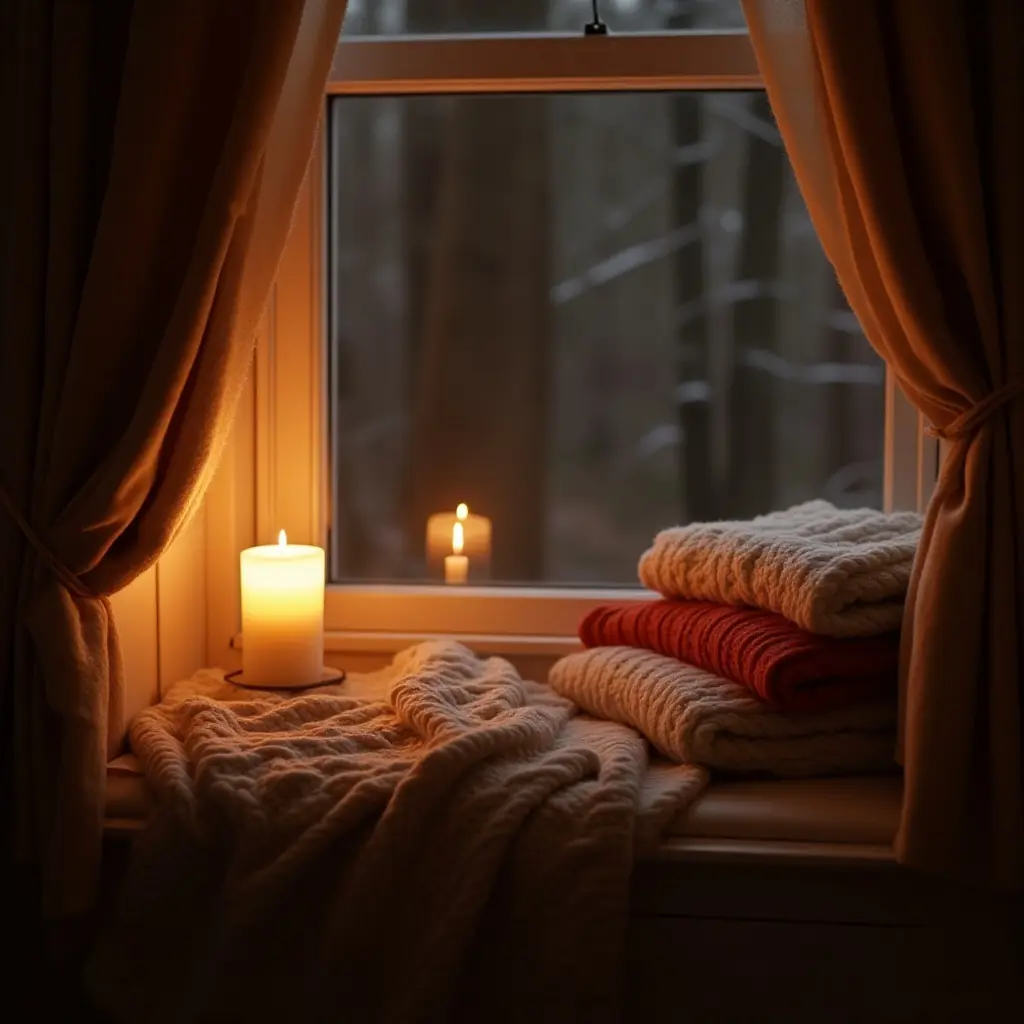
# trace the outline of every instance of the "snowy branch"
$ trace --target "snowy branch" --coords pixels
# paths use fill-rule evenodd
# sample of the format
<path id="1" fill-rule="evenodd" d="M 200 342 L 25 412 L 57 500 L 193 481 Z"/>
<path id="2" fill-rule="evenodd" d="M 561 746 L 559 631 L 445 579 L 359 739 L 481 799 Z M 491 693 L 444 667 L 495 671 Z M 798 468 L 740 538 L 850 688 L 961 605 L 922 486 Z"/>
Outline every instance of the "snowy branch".
<path id="1" fill-rule="evenodd" d="M 650 264 L 680 250 L 696 241 L 700 235 L 700 226 L 691 224 L 676 229 L 657 238 L 645 241 L 626 248 L 608 258 L 593 265 L 582 273 L 558 283 L 551 290 L 551 300 L 556 305 L 561 305 L 578 298 L 593 289 L 604 285 L 639 268 Z"/>

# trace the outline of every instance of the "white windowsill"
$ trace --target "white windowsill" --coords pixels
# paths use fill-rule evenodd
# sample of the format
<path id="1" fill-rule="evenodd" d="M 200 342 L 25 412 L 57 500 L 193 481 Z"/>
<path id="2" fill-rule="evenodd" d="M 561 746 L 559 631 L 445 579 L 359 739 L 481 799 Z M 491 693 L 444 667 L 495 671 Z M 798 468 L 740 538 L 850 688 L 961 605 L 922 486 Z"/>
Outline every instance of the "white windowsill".
<path id="1" fill-rule="evenodd" d="M 324 649 L 327 654 L 354 654 L 391 655 L 421 642 L 439 639 L 456 639 L 477 654 L 514 656 L 520 654 L 560 657 L 581 649 L 582 645 L 575 636 L 547 635 L 523 635 L 462 633 L 450 634 L 440 632 L 424 633 L 381 631 L 327 631 L 324 637 Z M 243 646 L 242 633 L 232 637 L 232 648 L 241 650 Z"/>
<path id="2" fill-rule="evenodd" d="M 658 596 L 642 588 L 510 586 L 452 586 L 411 584 L 345 584 L 327 586 L 325 597 L 325 625 L 328 632 L 338 635 L 396 632 L 421 639 L 437 635 L 517 638 L 523 642 L 539 638 L 575 638 L 581 619 L 596 605 L 611 602 L 646 601 Z"/>

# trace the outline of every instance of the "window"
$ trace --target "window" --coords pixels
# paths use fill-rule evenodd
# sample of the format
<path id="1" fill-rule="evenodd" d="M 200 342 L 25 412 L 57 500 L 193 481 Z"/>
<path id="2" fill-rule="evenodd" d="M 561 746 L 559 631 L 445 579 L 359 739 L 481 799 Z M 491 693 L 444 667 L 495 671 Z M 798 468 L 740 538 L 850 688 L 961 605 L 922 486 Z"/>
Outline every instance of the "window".
<path id="1" fill-rule="evenodd" d="M 690 520 L 746 517 L 820 496 L 842 505 L 882 505 L 885 368 L 850 314 L 806 213 L 763 92 L 661 92 L 334 98 L 329 107 L 328 238 L 332 574 L 335 580 L 428 580 L 423 528 L 430 514 L 466 502 L 493 521 L 490 578 L 504 583 L 635 585 L 637 557 L 660 527 Z"/>
<path id="2" fill-rule="evenodd" d="M 324 129 L 258 346 L 253 410 L 254 473 L 239 469 L 234 514 L 262 542 L 284 526 L 292 536 L 328 544 L 331 569 L 327 603 L 328 647 L 386 652 L 425 634 L 454 633 L 491 649 L 555 654 L 569 647 L 578 616 L 597 599 L 636 595 L 635 561 L 657 528 L 692 518 L 749 515 L 819 495 L 837 502 L 909 507 L 923 503 L 934 478 L 936 450 L 858 329 L 817 243 L 770 113 L 735 0 L 624 0 L 600 5 L 611 36 L 583 37 L 590 0 L 521 0 L 505 2 L 351 4 L 325 99 Z M 423 556 L 426 517 L 463 501 L 493 520 L 490 578 L 446 588 Z"/>

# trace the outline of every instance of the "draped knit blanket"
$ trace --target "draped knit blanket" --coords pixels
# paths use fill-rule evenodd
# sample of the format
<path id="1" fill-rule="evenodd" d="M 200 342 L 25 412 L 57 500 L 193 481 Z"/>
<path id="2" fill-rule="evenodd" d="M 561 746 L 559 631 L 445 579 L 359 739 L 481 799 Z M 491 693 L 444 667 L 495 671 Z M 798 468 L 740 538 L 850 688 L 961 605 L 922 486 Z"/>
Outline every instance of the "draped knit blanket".
<path id="1" fill-rule="evenodd" d="M 903 607 L 921 527 L 921 517 L 911 511 L 887 514 L 869 509 L 840 510 L 820 499 L 746 521 L 696 523 L 662 531 L 640 559 L 639 574 L 644 585 L 667 597 L 706 600 L 774 611 L 813 633 L 842 637 L 873 635 L 897 629 L 901 624 Z"/>
<path id="2" fill-rule="evenodd" d="M 297 1024 L 308 1021 L 603 1021 L 616 1019 L 616 994 L 632 861 L 699 792 L 707 779 L 703 768 L 648 763 L 648 744 L 630 728 L 588 718 L 547 688 L 523 681 L 505 660 L 480 660 L 459 644 L 432 642 L 402 652 L 378 679 L 377 699 L 349 695 L 344 685 L 286 698 L 235 689 L 211 672 L 197 676 L 134 719 L 130 740 L 159 802 L 154 821 L 137 841 L 118 919 L 95 955 L 88 977 L 93 994 L 114 1020 Z"/>
<path id="3" fill-rule="evenodd" d="M 761 772 L 790 777 L 883 771 L 892 767 L 895 742 L 896 699 L 878 700 L 848 709 L 796 715 L 780 713 L 751 695 L 746 687 L 698 668 L 652 652 L 626 647 L 600 647 L 566 656 L 552 667 L 548 681 L 555 690 L 593 715 L 632 726 L 644 734 L 659 751 L 674 760 L 697 763 L 727 772 Z"/>
<path id="4" fill-rule="evenodd" d="M 580 624 L 579 635 L 586 647 L 629 646 L 648 649 L 742 684 L 755 694 L 782 711 L 805 712 L 848 707 L 884 693 L 895 693 L 898 673 L 899 632 L 892 632 L 874 637 L 836 638 L 811 634 L 776 613 L 707 602 L 668 599 L 602 605 L 593 609 Z"/>

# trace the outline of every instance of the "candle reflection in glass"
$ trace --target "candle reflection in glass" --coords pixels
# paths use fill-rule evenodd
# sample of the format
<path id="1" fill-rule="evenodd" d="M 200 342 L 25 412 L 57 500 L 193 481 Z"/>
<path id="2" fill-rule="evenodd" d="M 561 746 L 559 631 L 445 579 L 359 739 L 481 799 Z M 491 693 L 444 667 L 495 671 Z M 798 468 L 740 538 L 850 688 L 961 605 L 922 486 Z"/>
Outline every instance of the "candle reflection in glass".
<path id="1" fill-rule="evenodd" d="M 479 581 L 488 580 L 490 573 L 491 538 L 492 531 L 490 519 L 485 516 L 472 512 L 466 503 L 459 503 L 454 511 L 437 513 L 429 517 L 426 530 L 426 556 L 428 572 L 434 578 L 444 578 L 446 582 L 453 582 L 448 573 L 459 574 L 459 563 L 449 563 L 454 567 L 450 569 L 448 559 L 454 556 L 463 556 L 467 560 L 465 564 L 466 579 L 457 582 Z"/>
<path id="2" fill-rule="evenodd" d="M 469 570 L 469 557 L 463 554 L 464 546 L 464 526 L 462 521 L 456 521 L 453 526 L 452 535 L 452 554 L 446 556 L 444 564 L 445 580 L 446 584 L 465 584 L 468 578 Z"/>

